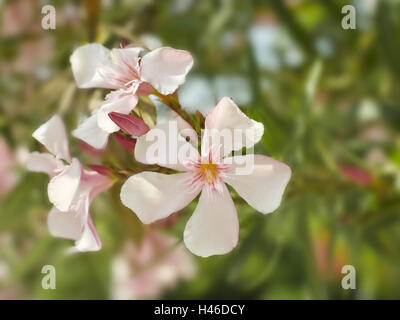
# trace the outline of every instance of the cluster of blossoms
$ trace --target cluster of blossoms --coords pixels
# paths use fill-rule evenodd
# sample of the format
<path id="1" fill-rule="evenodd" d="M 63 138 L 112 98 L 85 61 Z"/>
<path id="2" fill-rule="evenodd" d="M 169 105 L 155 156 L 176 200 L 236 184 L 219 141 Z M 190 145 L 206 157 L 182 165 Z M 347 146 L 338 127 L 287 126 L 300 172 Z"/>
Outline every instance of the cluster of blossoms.
<path id="1" fill-rule="evenodd" d="M 179 104 L 176 93 L 194 63 L 189 52 L 163 47 L 147 52 L 143 48 L 129 47 L 109 50 L 100 44 L 87 44 L 76 49 L 70 60 L 77 85 L 81 88 L 106 88 L 112 90 L 98 108 L 73 131 L 73 135 L 96 149 L 105 149 L 110 133 L 115 136 L 125 149 L 132 153 L 140 170 L 133 171 L 129 177 L 111 176 L 107 170 L 86 171 L 78 160 L 70 157 L 65 129 L 60 117 L 55 116 L 34 132 L 33 137 L 43 144 L 50 153 L 32 153 L 28 162 L 29 170 L 47 172 L 51 179 L 48 189 L 49 199 L 55 207 L 49 212 L 48 222 L 51 233 L 56 236 L 74 239 L 78 250 L 83 251 L 100 249 L 100 242 L 89 214 L 89 205 L 94 196 L 111 187 L 117 178 L 124 179 L 120 194 L 121 202 L 136 214 L 143 223 L 149 224 L 168 217 L 184 208 L 200 194 L 197 207 L 186 225 L 183 238 L 186 247 L 194 254 L 204 257 L 230 252 L 237 244 L 239 236 L 239 222 L 234 202 L 226 184 L 230 185 L 248 204 L 264 214 L 272 212 L 279 206 L 286 186 L 290 178 L 291 169 L 285 164 L 264 155 L 244 154 L 237 155 L 239 151 L 251 149 L 262 137 L 264 130 L 263 124 L 248 118 L 229 97 L 222 98 L 206 117 L 189 115 Z M 177 120 L 152 126 L 134 115 L 132 111 L 138 104 L 140 96 L 155 95 L 167 106 L 177 113 Z"/>
<path id="2" fill-rule="evenodd" d="M 50 202 L 54 205 L 48 216 L 48 225 L 51 234 L 57 237 L 62 237 L 76 240 L 75 247 L 81 251 L 95 251 L 101 249 L 101 243 L 93 224 L 89 211 L 90 202 L 96 195 L 108 189 L 113 184 L 113 180 L 106 176 L 93 171 L 85 170 L 79 160 L 70 156 L 66 131 L 63 122 L 59 116 L 55 115 L 33 133 L 33 137 L 46 147 L 49 153 L 42 153 L 34 152 L 30 154 L 27 160 L 27 168 L 31 171 L 47 173 L 51 179 L 48 186 L 48 194 Z"/>

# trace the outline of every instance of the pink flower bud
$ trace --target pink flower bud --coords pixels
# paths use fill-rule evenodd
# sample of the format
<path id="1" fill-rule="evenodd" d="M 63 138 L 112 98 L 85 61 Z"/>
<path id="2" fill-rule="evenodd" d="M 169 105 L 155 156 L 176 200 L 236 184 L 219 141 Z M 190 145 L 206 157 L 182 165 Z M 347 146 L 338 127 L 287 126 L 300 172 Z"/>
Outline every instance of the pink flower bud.
<path id="1" fill-rule="evenodd" d="M 129 43 L 126 39 L 122 39 L 120 43 L 121 48 L 126 48 L 129 44 Z"/>
<path id="2" fill-rule="evenodd" d="M 360 168 L 353 166 L 342 165 L 340 169 L 341 169 L 342 174 L 343 174 L 349 179 L 354 182 L 362 185 L 367 186 L 371 184 L 373 179 L 370 173 Z"/>
<path id="3" fill-rule="evenodd" d="M 137 117 L 132 115 L 128 115 L 116 112 L 110 112 L 108 115 L 114 123 L 115 123 L 119 126 L 122 131 L 128 134 L 136 136 L 141 136 L 145 134 L 149 131 L 149 127 L 144 123 L 144 121 Z"/>
<path id="4" fill-rule="evenodd" d="M 113 134 L 115 137 L 125 150 L 129 151 L 129 152 L 133 153 L 136 143 L 136 139 L 130 138 L 123 135 L 117 132 Z"/>

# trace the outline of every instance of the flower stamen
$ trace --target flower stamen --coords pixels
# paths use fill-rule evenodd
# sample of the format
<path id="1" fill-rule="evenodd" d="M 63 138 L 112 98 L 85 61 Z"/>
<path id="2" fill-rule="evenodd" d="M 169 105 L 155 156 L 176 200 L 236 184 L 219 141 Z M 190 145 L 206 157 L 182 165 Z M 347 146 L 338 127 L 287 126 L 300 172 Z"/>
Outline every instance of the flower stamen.
<path id="1" fill-rule="evenodd" d="M 200 169 L 199 169 L 203 177 L 205 183 L 212 184 L 218 179 L 218 168 L 216 164 L 210 163 L 203 163 L 202 165 L 201 163 Z"/>

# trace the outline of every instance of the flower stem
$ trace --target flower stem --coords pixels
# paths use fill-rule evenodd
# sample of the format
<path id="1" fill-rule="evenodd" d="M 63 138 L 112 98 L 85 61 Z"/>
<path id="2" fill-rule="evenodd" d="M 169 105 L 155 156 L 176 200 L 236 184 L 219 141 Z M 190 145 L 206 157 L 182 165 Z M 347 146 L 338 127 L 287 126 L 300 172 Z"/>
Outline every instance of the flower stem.
<path id="1" fill-rule="evenodd" d="M 180 104 L 176 95 L 175 94 L 169 95 L 164 95 L 159 92 L 156 90 L 154 90 L 154 94 L 165 104 L 172 110 L 175 112 L 191 126 L 196 132 L 199 137 L 201 136 L 201 128 L 193 119 L 191 115 L 182 108 Z"/>

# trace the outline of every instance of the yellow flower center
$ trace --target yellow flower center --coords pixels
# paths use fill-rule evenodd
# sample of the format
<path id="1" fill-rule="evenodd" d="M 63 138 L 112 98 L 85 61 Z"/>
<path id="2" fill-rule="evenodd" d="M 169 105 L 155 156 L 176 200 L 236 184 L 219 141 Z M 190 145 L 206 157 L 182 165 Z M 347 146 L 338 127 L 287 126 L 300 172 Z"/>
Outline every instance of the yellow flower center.
<path id="1" fill-rule="evenodd" d="M 216 165 L 212 163 L 205 163 L 201 165 L 200 170 L 206 182 L 211 184 L 212 183 L 217 179 L 218 175 L 218 169 Z"/>

